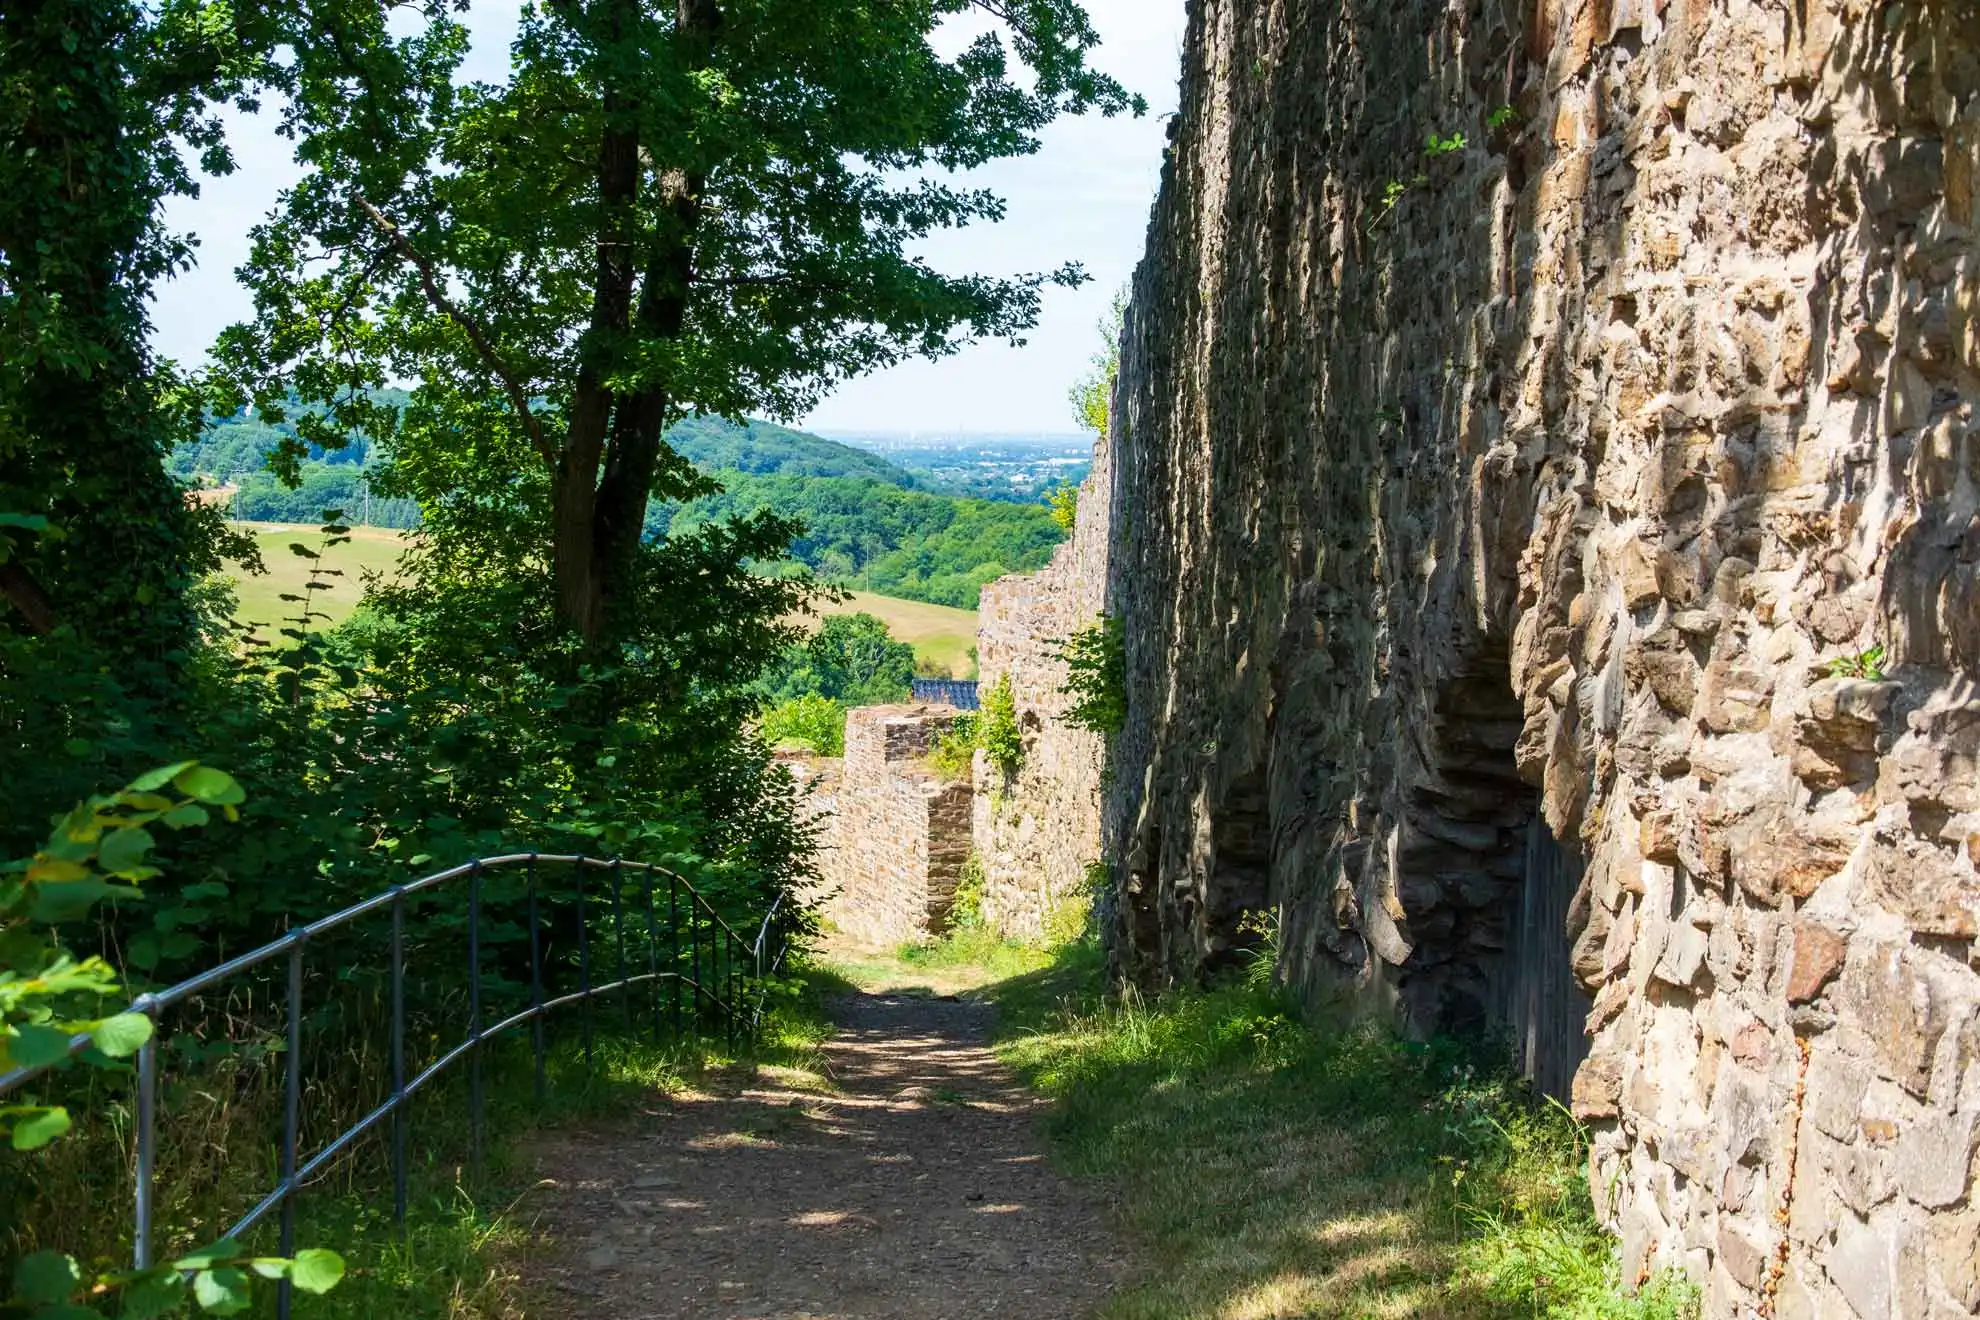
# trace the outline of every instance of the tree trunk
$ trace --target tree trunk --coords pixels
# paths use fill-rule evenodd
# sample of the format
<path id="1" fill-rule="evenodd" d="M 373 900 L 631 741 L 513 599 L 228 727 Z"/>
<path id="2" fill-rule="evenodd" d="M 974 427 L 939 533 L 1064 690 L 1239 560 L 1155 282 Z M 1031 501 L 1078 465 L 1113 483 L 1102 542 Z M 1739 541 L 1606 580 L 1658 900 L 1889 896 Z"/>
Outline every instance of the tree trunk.
<path id="1" fill-rule="evenodd" d="M 670 397 L 663 381 L 623 394 L 606 388 L 604 355 L 628 334 L 637 339 L 676 338 L 685 330 L 704 177 L 675 169 L 664 171 L 656 184 L 670 225 L 650 243 L 637 309 L 632 306 L 634 209 L 640 184 L 640 141 L 624 124 L 633 105 L 625 91 L 611 88 L 604 96 L 606 124 L 599 157 L 600 196 L 604 212 L 592 313 L 562 459 L 553 481 L 553 557 L 559 616 L 594 648 L 608 643 L 617 628 L 617 612 L 630 584 L 661 450 Z M 678 0 L 676 34 L 703 61 L 711 51 L 722 17 L 714 0 Z M 623 0 L 613 18 L 615 33 L 632 20 L 631 3 Z"/>

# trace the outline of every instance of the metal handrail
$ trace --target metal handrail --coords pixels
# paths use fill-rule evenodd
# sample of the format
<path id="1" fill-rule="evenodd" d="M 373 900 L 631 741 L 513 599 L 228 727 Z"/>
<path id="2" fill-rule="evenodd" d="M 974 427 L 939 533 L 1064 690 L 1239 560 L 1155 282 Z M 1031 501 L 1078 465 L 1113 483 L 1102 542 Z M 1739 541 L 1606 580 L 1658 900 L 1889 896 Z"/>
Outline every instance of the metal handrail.
<path id="1" fill-rule="evenodd" d="M 601 995 L 667 981 L 690 988 L 697 1006 L 705 1002 L 722 1012 L 728 1044 L 733 1049 L 739 1029 L 755 1034 L 763 1016 L 767 978 L 782 964 L 784 948 L 766 961 L 773 924 L 784 897 L 779 893 L 762 919 L 754 941 L 746 941 L 685 876 L 658 864 L 566 854 L 516 853 L 474 860 L 386 890 L 164 989 L 137 996 L 125 1010 L 152 1018 L 233 976 L 287 955 L 287 1041 L 281 1174 L 275 1186 L 224 1235 L 237 1238 L 280 1209 L 281 1254 L 294 1253 L 295 1193 L 387 1118 L 391 1118 L 395 1218 L 403 1224 L 407 1211 L 406 1106 L 412 1097 L 464 1057 L 471 1062 L 471 1157 L 478 1163 L 483 1137 L 482 1044 L 526 1024 L 531 1024 L 537 1099 L 546 1094 L 544 1016 L 570 1004 L 583 1004 L 584 1059 L 590 1064 L 593 1040 L 589 1001 Z M 306 949 L 313 939 L 389 907 L 391 913 L 392 1089 L 389 1097 L 306 1159 L 299 1159 L 302 1005 Z M 407 899 L 463 877 L 469 881 L 469 1020 L 466 1038 L 409 1079 L 405 1071 L 405 911 Z M 488 1027 L 481 1020 L 481 878 L 488 871 L 525 867 L 531 978 L 531 1004 Z M 542 865 L 571 867 L 577 873 L 579 990 L 545 999 L 537 876 Z M 158 1070 L 156 1030 L 138 1052 L 134 1266 L 150 1269 Z M 591 984 L 590 926 L 584 872 L 601 869 L 613 873 L 613 930 L 618 948 L 618 978 L 603 984 Z M 627 871 L 644 874 L 648 941 L 646 973 L 627 974 L 623 877 Z M 57 1067 L 92 1043 L 87 1033 L 74 1035 L 63 1058 L 0 1074 L 0 1097 Z M 670 971 L 660 971 L 655 922 L 656 877 L 667 881 Z M 687 894 L 690 975 L 679 971 L 682 893 Z M 286 1278 L 278 1284 L 278 1315 L 288 1316 L 293 1289 Z M 755 1004 L 744 1012 L 738 1001 L 750 979 L 758 980 Z M 678 988 L 672 1002 L 673 1035 L 680 1036 L 682 1014 Z M 714 924 L 705 951 L 701 936 L 704 917 Z M 651 1028 L 658 1035 L 657 1006 Z"/>

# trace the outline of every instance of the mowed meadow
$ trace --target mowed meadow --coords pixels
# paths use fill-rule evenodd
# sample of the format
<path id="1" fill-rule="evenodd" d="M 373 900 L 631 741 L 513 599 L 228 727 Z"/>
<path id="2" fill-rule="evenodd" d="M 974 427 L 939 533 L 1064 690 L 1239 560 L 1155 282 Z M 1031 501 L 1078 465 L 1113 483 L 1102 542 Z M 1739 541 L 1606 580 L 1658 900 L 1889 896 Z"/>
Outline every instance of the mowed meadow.
<path id="1" fill-rule="evenodd" d="M 387 528 L 353 527 L 350 543 L 333 548 L 318 561 L 293 552 L 293 544 L 322 553 L 323 534 L 315 528 L 282 524 L 235 523 L 255 536 L 267 573 L 253 574 L 231 561 L 228 566 L 237 587 L 236 620 L 254 626 L 270 640 L 284 621 L 296 618 L 300 605 L 281 597 L 304 594 L 314 568 L 327 570 L 309 608 L 324 616 L 317 625 L 331 627 L 349 617 L 363 596 L 367 574 L 395 579 L 407 534 Z M 975 611 L 854 591 L 842 602 L 818 602 L 815 616 L 802 620 L 814 628 L 824 615 L 866 613 L 881 619 L 894 637 L 915 647 L 919 673 L 965 677 L 974 672 L 974 650 L 978 617 Z"/>

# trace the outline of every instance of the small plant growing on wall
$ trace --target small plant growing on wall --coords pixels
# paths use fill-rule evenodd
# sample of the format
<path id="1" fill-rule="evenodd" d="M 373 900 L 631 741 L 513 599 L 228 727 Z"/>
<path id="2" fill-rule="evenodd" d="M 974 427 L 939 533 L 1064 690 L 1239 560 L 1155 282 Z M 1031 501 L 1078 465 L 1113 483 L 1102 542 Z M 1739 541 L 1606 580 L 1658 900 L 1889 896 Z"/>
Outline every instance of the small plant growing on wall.
<path id="1" fill-rule="evenodd" d="M 1108 614 L 1059 643 L 1058 657 L 1068 668 L 1068 677 L 1060 691 L 1074 702 L 1061 719 L 1070 726 L 1105 735 L 1117 733 L 1124 727 L 1127 713 L 1125 681 L 1124 629 L 1120 616 Z"/>
<path id="2" fill-rule="evenodd" d="M 1022 734 L 1017 717 L 1014 693 L 1009 676 L 1005 673 L 983 694 L 977 724 L 977 745 L 1007 779 L 1016 776 L 1025 758 Z"/>
<path id="3" fill-rule="evenodd" d="M 1371 231 L 1383 222 L 1407 194 L 1414 189 L 1428 186 L 1430 179 L 1428 173 L 1419 171 L 1406 180 L 1394 179 L 1386 185 L 1381 205 L 1366 228 Z M 1464 133 L 1442 135 L 1432 132 L 1427 137 L 1423 153 L 1425 161 L 1432 161 L 1461 152 L 1470 144 Z"/>
<path id="4" fill-rule="evenodd" d="M 1823 670 L 1828 676 L 1856 678 L 1882 682 L 1886 676 L 1885 664 L 1887 659 L 1887 649 L 1880 644 L 1861 652 L 1832 659 L 1824 665 Z"/>
<path id="5" fill-rule="evenodd" d="M 959 780 L 969 778 L 972 772 L 973 756 L 977 746 L 979 717 L 973 713 L 958 716 L 930 750 L 927 759 L 930 770 L 946 779 Z"/>
<path id="6" fill-rule="evenodd" d="M 1079 489 L 1077 483 L 1065 482 L 1048 493 L 1047 498 L 1051 518 L 1054 524 L 1064 531 L 1071 532 L 1076 524 Z"/>
<path id="7" fill-rule="evenodd" d="M 981 929 L 983 925 L 982 903 L 984 894 L 985 872 L 980 855 L 973 850 L 963 865 L 953 896 L 948 916 L 949 925 L 952 930 L 969 931 Z"/>

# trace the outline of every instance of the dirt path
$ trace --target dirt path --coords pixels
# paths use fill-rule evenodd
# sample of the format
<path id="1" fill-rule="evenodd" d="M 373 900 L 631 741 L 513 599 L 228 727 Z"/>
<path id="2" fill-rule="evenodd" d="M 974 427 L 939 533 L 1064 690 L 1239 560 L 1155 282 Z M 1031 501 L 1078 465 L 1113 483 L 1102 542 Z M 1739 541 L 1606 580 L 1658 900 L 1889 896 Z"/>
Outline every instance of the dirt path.
<path id="1" fill-rule="evenodd" d="M 980 1317 L 1071 1320 L 1104 1296 L 1122 1264 L 1102 1208 L 1058 1177 L 1045 1163 L 1036 1126 L 1038 1102 L 1000 1064 L 988 1046 L 991 1008 L 978 1002 L 891 991 L 847 997 L 833 1006 L 840 1030 L 824 1049 L 831 1092 L 776 1088 L 774 1080 L 735 1095 L 686 1097 L 624 1129 L 571 1135 L 540 1151 L 542 1225 L 555 1245 L 549 1261 L 530 1271 L 561 1304 L 549 1313 L 573 1320 L 967 1320 Z"/>

